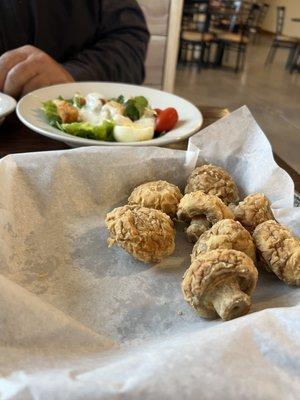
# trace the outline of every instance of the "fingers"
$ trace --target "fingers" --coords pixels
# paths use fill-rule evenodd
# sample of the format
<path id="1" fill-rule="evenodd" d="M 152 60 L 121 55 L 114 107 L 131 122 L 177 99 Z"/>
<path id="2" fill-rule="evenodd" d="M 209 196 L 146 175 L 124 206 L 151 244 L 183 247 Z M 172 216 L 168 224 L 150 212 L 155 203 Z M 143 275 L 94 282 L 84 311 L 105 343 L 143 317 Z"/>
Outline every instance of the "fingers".
<path id="1" fill-rule="evenodd" d="M 22 89 L 21 93 L 21 97 L 22 96 L 32 91 L 42 87 L 47 86 L 51 84 L 47 77 L 42 73 L 40 74 L 38 74 L 33 77 L 27 82 L 25 84 Z"/>
<path id="2" fill-rule="evenodd" d="M 36 63 L 32 63 L 30 57 L 20 62 L 16 65 L 7 73 L 5 81 L 3 87 L 3 92 L 13 97 L 18 97 L 21 93 L 25 84 L 38 74 L 38 67 Z"/>
<path id="3" fill-rule="evenodd" d="M 32 46 L 24 46 L 20 48 L 6 53 L 0 57 L 0 91 L 1 91 L 14 97 L 18 97 L 38 88 L 58 83 L 72 82 L 74 80 L 67 70 L 44 52 L 39 49 Z"/>
<path id="4" fill-rule="evenodd" d="M 14 66 L 23 61 L 28 57 L 33 48 L 33 46 L 24 46 L 7 52 L 0 56 L 0 91 L 3 91 L 4 84 L 6 77 L 8 73 Z"/>

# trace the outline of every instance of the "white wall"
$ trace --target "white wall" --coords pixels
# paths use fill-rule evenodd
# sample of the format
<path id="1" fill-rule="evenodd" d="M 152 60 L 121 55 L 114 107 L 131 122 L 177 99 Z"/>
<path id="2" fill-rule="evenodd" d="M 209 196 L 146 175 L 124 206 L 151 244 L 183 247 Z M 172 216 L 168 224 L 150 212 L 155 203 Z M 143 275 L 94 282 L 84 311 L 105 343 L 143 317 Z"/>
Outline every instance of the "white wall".
<path id="1" fill-rule="evenodd" d="M 300 18 L 300 0 L 265 0 L 270 6 L 266 18 L 262 27 L 263 29 L 271 32 L 275 32 L 276 26 L 276 22 L 277 6 L 285 6 L 286 8 L 284 27 L 283 34 L 290 36 L 299 37 L 300 39 L 300 22 L 292 22 L 290 18 Z"/>

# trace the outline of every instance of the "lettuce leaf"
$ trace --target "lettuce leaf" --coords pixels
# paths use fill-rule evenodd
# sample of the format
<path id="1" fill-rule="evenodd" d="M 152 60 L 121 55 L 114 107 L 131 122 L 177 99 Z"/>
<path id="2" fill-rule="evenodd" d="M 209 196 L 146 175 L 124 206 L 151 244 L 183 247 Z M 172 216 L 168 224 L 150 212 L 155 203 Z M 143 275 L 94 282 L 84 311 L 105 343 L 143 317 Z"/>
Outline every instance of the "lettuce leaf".
<path id="1" fill-rule="evenodd" d="M 60 123 L 62 122 L 60 117 L 58 114 L 57 107 L 55 103 L 51 100 L 44 102 L 42 106 L 42 110 L 45 114 L 50 125 L 57 127 L 57 123 L 61 124 Z"/>
<path id="2" fill-rule="evenodd" d="M 110 121 L 105 121 L 100 125 L 92 125 L 87 122 L 77 122 L 62 124 L 58 125 L 61 130 L 72 135 L 85 138 L 97 140 L 107 140 L 111 141 L 112 136 L 111 134 L 114 127 L 114 123 Z"/>
<path id="3" fill-rule="evenodd" d="M 129 118 L 133 121 L 135 121 L 141 118 L 144 113 L 145 109 L 148 105 L 148 103 L 147 99 L 143 96 L 138 96 L 130 99 L 125 103 L 125 107 L 124 116 L 125 116 Z"/>

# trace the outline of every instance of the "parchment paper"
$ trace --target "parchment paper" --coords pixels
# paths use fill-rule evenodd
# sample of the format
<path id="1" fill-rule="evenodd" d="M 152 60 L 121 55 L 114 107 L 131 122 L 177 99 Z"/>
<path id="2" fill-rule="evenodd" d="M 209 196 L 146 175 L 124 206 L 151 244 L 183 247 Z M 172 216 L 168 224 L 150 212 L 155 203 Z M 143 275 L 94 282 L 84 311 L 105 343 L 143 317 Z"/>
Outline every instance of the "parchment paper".
<path id="1" fill-rule="evenodd" d="M 293 208 L 293 184 L 289 176 L 274 163 L 269 143 L 245 106 L 194 136 L 190 141 L 188 152 L 157 148 L 84 148 L 66 151 L 13 155 L 0 160 L 0 399 L 211 399 L 297 399 L 300 392 L 300 290 L 288 287 L 271 274 L 261 270 L 250 314 L 229 322 L 203 320 L 184 302 L 180 288 L 181 278 L 188 265 L 192 246 L 186 242 L 182 225 L 177 225 L 176 252 L 158 265 L 144 265 L 116 247 L 109 250 L 106 245 L 107 234 L 104 224 L 105 214 L 114 207 L 124 204 L 133 187 L 143 182 L 155 179 L 164 179 L 183 187 L 187 176 L 198 162 L 211 162 L 226 167 L 236 180 L 243 194 L 260 190 L 270 197 L 277 218 L 300 235 L 299 210 Z"/>

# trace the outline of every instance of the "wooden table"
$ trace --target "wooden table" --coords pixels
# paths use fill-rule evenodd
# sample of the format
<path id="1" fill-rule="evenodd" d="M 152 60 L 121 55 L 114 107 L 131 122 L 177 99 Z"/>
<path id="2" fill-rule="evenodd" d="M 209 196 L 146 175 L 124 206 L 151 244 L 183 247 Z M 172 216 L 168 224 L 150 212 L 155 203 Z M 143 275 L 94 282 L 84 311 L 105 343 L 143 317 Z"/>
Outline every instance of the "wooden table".
<path id="1" fill-rule="evenodd" d="M 6 118 L 4 122 L 0 127 L 0 157 L 3 157 L 9 154 L 16 153 L 32 152 L 43 151 L 68 149 L 70 147 L 65 144 L 40 135 L 32 131 L 23 125 L 17 118 L 15 114 L 13 114 Z M 217 120 L 229 114 L 228 109 L 219 107 L 199 106 L 204 118 L 203 128 L 211 124 Z M 276 162 L 284 169 L 287 171 L 294 181 L 296 191 L 300 193 L 300 175 L 279 157 L 275 155 Z M 168 147 L 178 149 L 186 149 L 187 144 L 187 140 L 182 142 L 174 144 Z"/>

